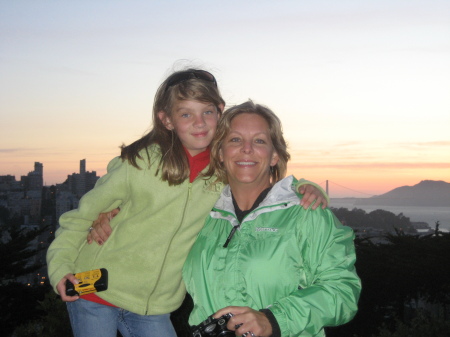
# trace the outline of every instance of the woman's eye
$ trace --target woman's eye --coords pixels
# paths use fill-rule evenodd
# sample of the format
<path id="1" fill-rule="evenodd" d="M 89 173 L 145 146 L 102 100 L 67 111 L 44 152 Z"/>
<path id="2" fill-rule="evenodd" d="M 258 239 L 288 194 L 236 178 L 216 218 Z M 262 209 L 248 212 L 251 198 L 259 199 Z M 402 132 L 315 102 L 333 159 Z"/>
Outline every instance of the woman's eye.
<path id="1" fill-rule="evenodd" d="M 237 137 L 234 137 L 230 139 L 230 142 L 238 142 L 241 140 Z"/>
<path id="2" fill-rule="evenodd" d="M 188 118 L 189 116 L 189 114 L 187 113 L 181 114 L 181 117 L 184 118 Z"/>
<path id="3" fill-rule="evenodd" d="M 265 140 L 261 139 L 256 139 L 255 142 L 259 144 L 265 144 L 266 143 Z"/>

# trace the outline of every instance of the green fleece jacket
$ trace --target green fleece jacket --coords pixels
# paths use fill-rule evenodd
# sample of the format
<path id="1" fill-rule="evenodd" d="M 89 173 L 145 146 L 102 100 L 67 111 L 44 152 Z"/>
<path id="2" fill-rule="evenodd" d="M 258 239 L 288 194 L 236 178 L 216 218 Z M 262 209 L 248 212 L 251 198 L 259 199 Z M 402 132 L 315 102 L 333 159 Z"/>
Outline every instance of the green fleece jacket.
<path id="1" fill-rule="evenodd" d="M 115 157 L 108 165 L 108 173 L 99 180 L 94 188 L 82 197 L 78 208 L 62 215 L 55 239 L 49 247 L 47 255 L 48 271 L 51 283 L 55 289 L 57 283 L 68 273 L 74 273 L 100 268 L 107 268 L 109 275 L 109 283 L 108 290 L 98 293 L 99 297 L 117 306 L 138 314 L 147 315 L 167 314 L 180 306 L 185 295 L 185 288 L 181 278 L 181 270 L 187 254 L 203 224 L 206 216 L 219 197 L 223 185 L 211 185 L 209 180 L 198 178 L 191 183 L 187 181 L 178 186 L 170 186 L 155 175 L 160 158 L 159 146 L 150 146 L 151 166 L 144 151 L 142 153 L 143 160 L 137 160 L 141 169 L 136 168 L 127 162 Z M 121 212 L 111 221 L 112 233 L 109 239 L 101 246 L 95 243 L 89 245 L 86 241 L 88 229 L 101 212 L 109 211 L 120 206 Z"/>
<path id="2" fill-rule="evenodd" d="M 50 246 L 47 253 L 48 271 L 51 283 L 56 291 L 56 285 L 66 274 L 86 271 L 99 268 L 107 268 L 109 275 L 108 290 L 98 293 L 99 297 L 119 307 L 141 315 L 155 315 L 168 313 L 180 307 L 185 295 L 185 287 L 181 277 L 182 267 L 188 253 L 209 212 L 220 195 L 224 184 L 211 184 L 214 178 L 207 180 L 198 177 L 192 183 L 188 181 L 176 186 L 170 186 L 155 175 L 161 156 L 158 146 L 154 145 L 149 148 L 151 166 L 144 149 L 141 154 L 143 159 L 137 162 L 141 169 L 138 169 L 118 157 L 109 162 L 107 174 L 98 181 L 95 187 L 81 198 L 78 208 L 62 215 L 55 239 Z M 122 211 L 111 221 L 112 233 L 108 240 L 101 246 L 94 243 L 89 245 L 86 241 L 89 227 L 100 213 L 109 211 L 119 206 Z M 311 183 L 302 179 L 298 186 Z"/>

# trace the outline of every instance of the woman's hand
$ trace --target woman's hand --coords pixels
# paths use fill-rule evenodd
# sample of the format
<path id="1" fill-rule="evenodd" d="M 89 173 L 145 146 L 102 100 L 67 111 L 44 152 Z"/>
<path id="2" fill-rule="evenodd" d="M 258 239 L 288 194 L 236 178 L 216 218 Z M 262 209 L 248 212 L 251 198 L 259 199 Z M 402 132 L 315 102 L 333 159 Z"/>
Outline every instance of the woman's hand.
<path id="1" fill-rule="evenodd" d="M 229 319 L 227 326 L 228 330 L 235 331 L 236 336 L 241 336 L 247 333 L 246 337 L 258 336 L 259 337 L 268 337 L 272 335 L 272 327 L 268 319 L 264 313 L 260 312 L 248 307 L 229 306 L 218 311 L 214 314 L 214 318 L 218 318 L 224 315 L 230 313 L 234 315 Z"/>
<path id="2" fill-rule="evenodd" d="M 78 284 L 79 283 L 77 278 L 72 274 L 68 274 L 62 278 L 58 283 L 56 287 L 58 292 L 60 295 L 62 300 L 66 302 L 71 302 L 75 301 L 79 299 L 79 296 L 67 296 L 66 293 L 66 280 L 68 280 L 74 284 Z"/>
<path id="3" fill-rule="evenodd" d="M 112 230 L 110 225 L 110 221 L 119 213 L 120 209 L 117 208 L 107 213 L 100 213 L 97 219 L 93 222 L 88 234 L 87 239 L 88 244 L 90 244 L 94 241 L 101 245 L 108 239 L 111 234 Z"/>
<path id="4" fill-rule="evenodd" d="M 299 193 L 303 195 L 303 197 L 300 203 L 300 204 L 304 209 L 308 209 L 308 207 L 312 204 L 313 204 L 312 208 L 313 210 L 317 208 L 321 203 L 322 205 L 322 209 L 326 208 L 328 204 L 327 198 L 322 194 L 321 190 L 317 189 L 315 186 L 308 184 L 304 184 L 306 185 L 301 185 L 298 190 Z"/>

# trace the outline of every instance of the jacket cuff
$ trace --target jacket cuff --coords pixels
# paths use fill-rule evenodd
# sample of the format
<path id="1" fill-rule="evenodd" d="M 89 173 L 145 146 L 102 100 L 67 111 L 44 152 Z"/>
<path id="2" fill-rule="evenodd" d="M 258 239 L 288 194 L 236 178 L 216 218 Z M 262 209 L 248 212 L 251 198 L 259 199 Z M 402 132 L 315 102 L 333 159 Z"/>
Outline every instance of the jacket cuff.
<path id="1" fill-rule="evenodd" d="M 269 337 L 281 337 L 281 331 L 278 323 L 275 317 L 272 312 L 268 309 L 261 309 L 259 311 L 266 315 L 272 327 L 272 335 Z"/>

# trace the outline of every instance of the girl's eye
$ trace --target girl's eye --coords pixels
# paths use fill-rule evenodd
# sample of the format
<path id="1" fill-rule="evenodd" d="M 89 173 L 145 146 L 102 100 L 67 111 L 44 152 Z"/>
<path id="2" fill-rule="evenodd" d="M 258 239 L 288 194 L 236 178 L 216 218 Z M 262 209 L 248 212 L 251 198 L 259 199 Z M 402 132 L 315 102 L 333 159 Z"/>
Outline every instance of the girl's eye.
<path id="1" fill-rule="evenodd" d="M 204 114 L 206 115 L 210 115 L 214 113 L 213 111 L 207 110 L 209 111 L 205 111 Z"/>
<path id="2" fill-rule="evenodd" d="M 188 118 L 189 116 L 189 114 L 187 113 L 181 114 L 181 117 L 184 118 Z"/>

